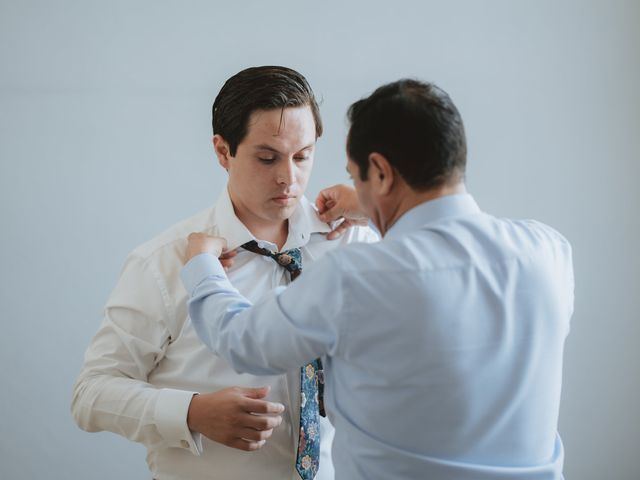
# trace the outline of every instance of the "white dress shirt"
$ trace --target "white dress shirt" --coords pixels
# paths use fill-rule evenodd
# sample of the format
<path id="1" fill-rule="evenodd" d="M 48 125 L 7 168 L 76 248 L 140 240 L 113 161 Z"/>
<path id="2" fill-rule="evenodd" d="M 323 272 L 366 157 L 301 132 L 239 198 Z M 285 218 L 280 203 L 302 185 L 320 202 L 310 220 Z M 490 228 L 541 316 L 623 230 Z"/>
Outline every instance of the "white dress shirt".
<path id="1" fill-rule="evenodd" d="M 245 299 L 229 284 L 217 259 L 207 253 L 193 258 L 183 270 L 183 281 L 193 297 L 188 308 L 199 337 L 240 371 L 270 376 L 323 355 L 326 381 L 325 395 L 327 411 L 336 429 L 333 451 L 336 479 L 523 480 L 554 480 L 562 478 L 563 448 L 557 432 L 561 382 L 563 347 L 573 309 L 573 275 L 570 245 L 560 234 L 539 222 L 499 219 L 481 212 L 470 194 L 446 196 L 422 204 L 405 213 L 379 243 L 351 245 L 328 254 L 288 288 L 281 288 L 251 308 L 251 299 Z"/>
<path id="2" fill-rule="evenodd" d="M 127 259 L 120 278 L 106 305 L 104 320 L 86 352 L 84 365 L 74 389 L 72 413 L 79 426 L 88 431 L 112 431 L 147 446 L 149 467 L 155 479 L 237 479 L 242 478 L 299 479 L 295 469 L 299 423 L 300 377 L 299 368 L 293 367 L 287 372 L 264 377 L 235 373 L 226 361 L 211 353 L 197 337 L 186 310 L 187 294 L 179 279 L 186 247 L 186 238 L 192 231 L 203 231 L 226 238 L 231 250 L 251 240 L 257 240 L 261 246 L 276 251 L 277 245 L 255 239 L 235 215 L 226 188 L 215 206 L 180 223 L 134 250 Z M 189 404 L 194 393 L 208 393 L 232 386 L 257 387 L 271 385 L 268 400 L 285 404 L 282 422 L 261 450 L 246 452 L 224 446 L 189 431 L 186 421 Z M 304 197 L 289 221 L 289 234 L 283 250 L 300 246 L 304 268 L 337 246 L 356 241 L 374 241 L 378 238 L 368 228 L 353 228 L 337 241 L 325 240 L 330 227 L 318 219 L 314 208 Z M 247 298 L 256 301 L 276 287 L 289 283 L 289 274 L 272 259 L 240 249 L 228 274 L 231 281 Z M 329 452 L 334 428 L 323 418 L 320 468 L 317 480 L 327 480 L 334 477 Z"/>

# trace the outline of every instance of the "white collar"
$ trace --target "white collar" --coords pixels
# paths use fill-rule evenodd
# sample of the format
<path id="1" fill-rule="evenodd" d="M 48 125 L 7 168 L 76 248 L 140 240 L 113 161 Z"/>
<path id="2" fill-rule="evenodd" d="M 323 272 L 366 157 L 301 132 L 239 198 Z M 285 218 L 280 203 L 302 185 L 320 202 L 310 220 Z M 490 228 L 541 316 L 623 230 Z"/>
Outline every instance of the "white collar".
<path id="1" fill-rule="evenodd" d="M 216 228 L 215 234 L 225 238 L 227 242 L 228 249 L 235 249 L 247 242 L 254 240 L 258 242 L 260 246 L 274 251 L 278 249 L 273 243 L 263 240 L 257 239 L 237 217 L 227 189 L 225 188 L 216 202 L 214 209 L 214 224 Z M 303 195 L 300 199 L 297 207 L 289 219 L 289 232 L 283 250 L 302 247 L 307 244 L 312 233 L 329 233 L 331 229 L 330 225 L 321 221 L 314 206 Z"/>

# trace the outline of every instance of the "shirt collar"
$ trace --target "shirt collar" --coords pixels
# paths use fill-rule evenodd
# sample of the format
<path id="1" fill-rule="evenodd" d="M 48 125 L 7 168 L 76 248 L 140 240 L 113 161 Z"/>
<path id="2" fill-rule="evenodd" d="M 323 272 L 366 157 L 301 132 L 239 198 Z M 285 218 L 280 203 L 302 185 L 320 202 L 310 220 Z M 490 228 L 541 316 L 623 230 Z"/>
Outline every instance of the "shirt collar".
<path id="1" fill-rule="evenodd" d="M 310 239 L 311 234 L 316 233 L 328 233 L 332 230 L 329 224 L 322 222 L 319 217 L 315 206 L 311 204 L 303 195 L 296 209 L 289 219 L 289 231 L 287 240 L 283 248 L 285 250 L 293 248 L 298 248 L 307 244 Z"/>
<path id="2" fill-rule="evenodd" d="M 226 239 L 229 250 L 235 249 L 252 240 L 256 240 L 263 247 L 275 250 L 276 246 L 270 242 L 257 239 L 238 218 L 235 213 L 227 188 L 225 188 L 216 202 L 214 210 L 215 219 L 214 223 L 217 228 L 216 234 Z M 327 233 L 331 232 L 331 227 L 319 219 L 316 208 L 303 195 L 300 199 L 297 207 L 289 219 L 289 233 L 283 250 L 302 247 L 307 244 L 312 233 Z"/>
<path id="3" fill-rule="evenodd" d="M 388 231 L 385 237 L 393 238 L 418 229 L 423 226 L 433 222 L 447 218 L 480 213 L 481 211 L 479 207 L 471 195 L 467 193 L 443 196 L 420 204 L 405 212 L 398 220 Z"/>

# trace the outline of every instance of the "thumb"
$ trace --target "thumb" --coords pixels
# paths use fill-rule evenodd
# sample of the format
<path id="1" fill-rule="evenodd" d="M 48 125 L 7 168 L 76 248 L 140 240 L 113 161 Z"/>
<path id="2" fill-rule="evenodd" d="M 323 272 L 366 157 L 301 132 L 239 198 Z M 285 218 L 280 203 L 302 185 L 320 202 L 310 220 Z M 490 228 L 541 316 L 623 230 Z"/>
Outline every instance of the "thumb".
<path id="1" fill-rule="evenodd" d="M 338 208 L 337 204 L 328 202 L 327 207 L 325 211 L 319 214 L 319 218 L 325 223 L 329 223 L 336 220 L 342 218 L 345 213 Z"/>
<path id="2" fill-rule="evenodd" d="M 218 237 L 217 240 L 221 250 L 223 252 L 227 250 L 228 246 L 226 239 L 221 237 Z M 214 236 L 213 238 L 215 238 Z"/>
<path id="3" fill-rule="evenodd" d="M 339 186 L 335 185 L 334 186 L 326 188 L 320 191 L 316 197 L 315 204 L 320 214 L 333 207 L 337 203 L 338 191 L 335 189 Z"/>
<path id="4" fill-rule="evenodd" d="M 248 398 L 259 399 L 263 398 L 267 396 L 271 388 L 269 385 L 264 387 L 250 388 L 246 388 L 242 389 L 242 394 Z"/>

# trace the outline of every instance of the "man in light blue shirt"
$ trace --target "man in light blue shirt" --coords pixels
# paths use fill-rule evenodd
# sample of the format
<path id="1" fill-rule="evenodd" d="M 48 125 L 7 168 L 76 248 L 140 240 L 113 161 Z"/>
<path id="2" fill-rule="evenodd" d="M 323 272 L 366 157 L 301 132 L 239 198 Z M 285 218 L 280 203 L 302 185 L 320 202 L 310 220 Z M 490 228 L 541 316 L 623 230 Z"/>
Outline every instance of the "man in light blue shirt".
<path id="1" fill-rule="evenodd" d="M 562 478 L 563 448 L 557 429 L 561 384 L 563 348 L 573 308 L 573 275 L 570 245 L 558 232 L 538 222 L 499 219 L 482 212 L 465 188 L 466 142 L 461 117 L 447 94 L 435 85 L 405 79 L 379 88 L 371 96 L 355 103 L 348 112 L 351 125 L 347 142 L 348 170 L 354 180 L 357 196 L 347 187 L 335 187 L 322 192 L 318 201 L 327 218 L 339 215 L 352 219 L 366 213 L 384 237 L 376 244 L 354 244 L 333 251 L 307 269 L 299 279 L 254 306 L 233 288 L 217 258 L 224 250 L 225 240 L 192 233 L 182 279 L 190 295 L 189 312 L 199 336 L 212 350 L 226 359 L 236 371 L 262 375 L 281 373 L 321 357 L 327 378 L 324 394 L 328 414 L 336 429 L 332 453 L 337 479 L 430 479 L 467 480 L 512 479 L 542 480 Z"/>

